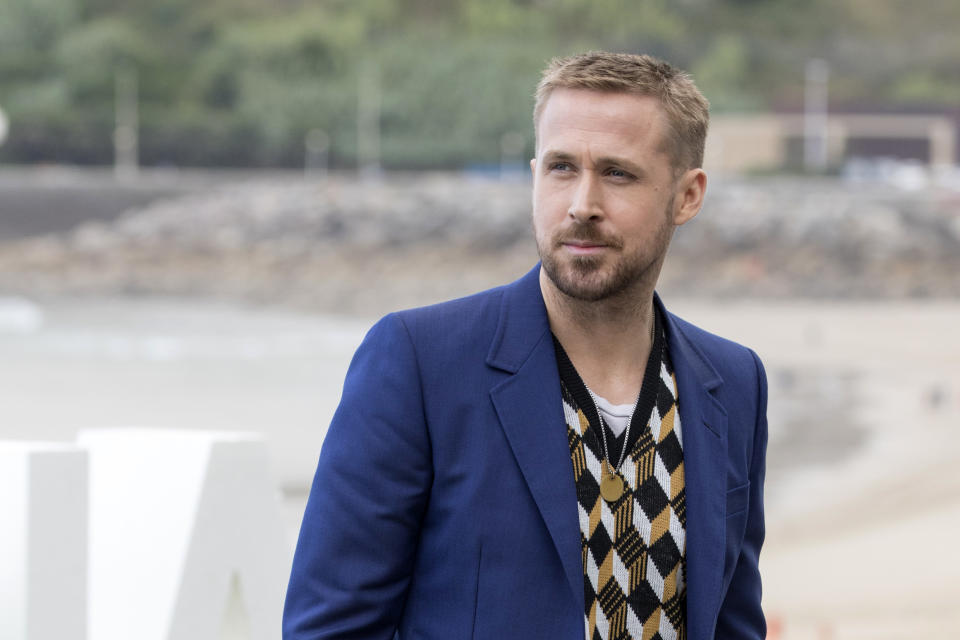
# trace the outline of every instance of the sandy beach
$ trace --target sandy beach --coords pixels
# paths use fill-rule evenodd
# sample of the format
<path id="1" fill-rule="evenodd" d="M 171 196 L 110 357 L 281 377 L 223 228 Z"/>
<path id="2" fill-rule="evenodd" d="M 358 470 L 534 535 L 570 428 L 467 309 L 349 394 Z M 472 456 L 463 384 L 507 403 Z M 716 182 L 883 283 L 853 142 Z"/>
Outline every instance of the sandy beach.
<path id="1" fill-rule="evenodd" d="M 960 594 L 960 559 L 949 551 L 960 527 L 960 476 L 956 469 L 960 445 L 960 302 L 711 301 L 665 297 L 670 309 L 712 331 L 750 345 L 763 357 L 770 382 L 770 440 L 766 504 L 769 536 L 760 562 L 772 639 L 951 637 L 960 625 L 960 612 L 951 604 Z M 6 301 L 6 315 L 0 313 L 0 375 L 5 417 L 0 438 L 71 440 L 82 427 L 141 426 L 258 431 L 267 435 L 276 478 L 285 498 L 286 526 L 293 542 L 316 457 L 352 351 L 374 318 L 339 317 L 220 303 L 148 298 L 144 299 Z M 51 403 L 50 388 L 60 389 Z"/>
<path id="2" fill-rule="evenodd" d="M 782 456 L 801 454 L 784 447 L 775 423 L 771 422 L 767 543 L 760 561 L 764 580 L 764 607 L 771 624 L 771 639 L 877 639 L 914 637 L 953 638 L 960 627 L 960 613 L 954 604 L 960 594 L 960 557 L 953 551 L 960 526 L 960 342 L 957 331 L 960 304 L 928 302 L 832 304 L 808 303 L 741 303 L 718 309 L 708 304 L 692 301 L 672 305 L 677 312 L 699 319 L 705 327 L 753 346 L 771 368 L 844 371 L 856 382 L 850 392 L 851 420 L 866 434 L 862 446 L 837 464 L 811 464 L 779 476 L 775 465 Z M 820 414 L 822 442 L 809 444 L 827 452 L 831 447 L 830 430 L 843 428 L 831 412 Z M 771 421 L 776 418 L 779 387 L 771 385 Z"/>

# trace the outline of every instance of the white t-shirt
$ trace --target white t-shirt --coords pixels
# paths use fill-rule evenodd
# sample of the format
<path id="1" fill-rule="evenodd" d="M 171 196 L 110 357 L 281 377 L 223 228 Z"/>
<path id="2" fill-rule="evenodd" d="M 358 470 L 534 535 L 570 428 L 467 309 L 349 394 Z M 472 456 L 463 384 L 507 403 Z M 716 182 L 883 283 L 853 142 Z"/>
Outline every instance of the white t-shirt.
<path id="1" fill-rule="evenodd" d="M 603 421 L 618 438 L 626 428 L 634 409 L 634 404 L 628 404 L 614 405 L 604 398 L 599 396 L 595 396 L 597 407 L 602 415 Z"/>

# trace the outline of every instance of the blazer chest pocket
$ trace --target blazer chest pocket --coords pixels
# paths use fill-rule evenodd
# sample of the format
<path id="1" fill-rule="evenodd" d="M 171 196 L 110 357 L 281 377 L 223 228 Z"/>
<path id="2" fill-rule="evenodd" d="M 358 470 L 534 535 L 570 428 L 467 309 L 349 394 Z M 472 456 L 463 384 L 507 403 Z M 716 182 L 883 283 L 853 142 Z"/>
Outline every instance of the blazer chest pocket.
<path id="1" fill-rule="evenodd" d="M 727 491 L 726 496 L 726 517 L 729 518 L 743 513 L 749 508 L 749 497 L 750 481 L 745 484 L 734 488 Z"/>

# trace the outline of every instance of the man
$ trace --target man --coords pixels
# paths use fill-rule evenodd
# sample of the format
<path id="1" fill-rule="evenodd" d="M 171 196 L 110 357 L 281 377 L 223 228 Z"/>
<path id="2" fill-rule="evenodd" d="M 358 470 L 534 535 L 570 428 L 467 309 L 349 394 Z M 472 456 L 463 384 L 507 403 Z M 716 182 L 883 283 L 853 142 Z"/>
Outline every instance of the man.
<path id="1" fill-rule="evenodd" d="M 687 76 L 649 56 L 591 53 L 551 62 L 538 87 L 534 120 L 537 142 L 533 171 L 533 227 L 542 263 L 515 283 L 467 298 L 390 315 L 373 327 L 350 364 L 341 401 L 323 446 L 294 561 L 284 620 L 284 637 L 290 640 L 338 638 L 537 639 L 764 638 L 758 557 L 764 534 L 762 495 L 766 438 L 766 381 L 754 352 L 703 331 L 667 313 L 653 291 L 674 229 L 698 214 L 707 182 L 701 165 L 708 118 L 707 103 Z"/>

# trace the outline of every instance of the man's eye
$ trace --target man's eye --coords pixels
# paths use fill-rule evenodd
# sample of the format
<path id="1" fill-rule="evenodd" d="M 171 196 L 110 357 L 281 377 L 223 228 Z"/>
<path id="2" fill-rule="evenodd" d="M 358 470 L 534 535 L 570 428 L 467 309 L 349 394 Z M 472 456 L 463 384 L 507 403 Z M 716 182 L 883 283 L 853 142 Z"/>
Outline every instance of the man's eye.
<path id="1" fill-rule="evenodd" d="M 607 175 L 616 178 L 630 178 L 631 176 L 630 174 L 622 170 L 613 168 L 608 170 Z"/>
<path id="2" fill-rule="evenodd" d="M 557 162 L 550 165 L 551 170 L 560 171 L 569 171 L 571 168 L 570 164 L 565 162 Z"/>

